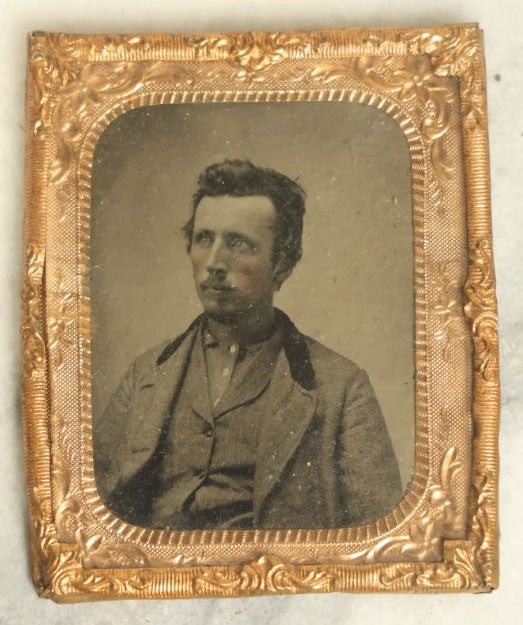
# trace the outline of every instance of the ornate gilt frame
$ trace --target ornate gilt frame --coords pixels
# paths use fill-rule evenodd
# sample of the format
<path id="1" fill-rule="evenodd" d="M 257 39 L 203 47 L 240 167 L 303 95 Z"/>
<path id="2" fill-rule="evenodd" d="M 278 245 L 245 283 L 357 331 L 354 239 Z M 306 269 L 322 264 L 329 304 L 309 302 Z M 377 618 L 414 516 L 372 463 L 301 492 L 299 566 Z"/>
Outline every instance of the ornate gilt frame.
<path id="1" fill-rule="evenodd" d="M 32 577 L 40 595 L 62 602 L 117 598 L 209 597 L 332 591 L 489 591 L 498 584 L 497 455 L 499 401 L 497 320 L 491 234 L 485 83 L 481 32 L 474 24 L 440 28 L 188 35 L 84 36 L 36 33 L 30 37 L 28 74 L 25 245 L 22 330 L 23 348 L 23 414 L 31 529 Z M 91 160 L 97 140 L 110 121 L 133 107 L 177 102 L 298 101 L 356 101 L 373 106 L 392 116 L 403 129 L 411 154 L 415 245 L 416 345 L 416 468 L 413 482 L 400 504 L 386 517 L 364 527 L 335 530 L 172 532 L 138 529 L 114 517 L 99 499 L 93 475 L 90 412 L 89 224 Z"/>

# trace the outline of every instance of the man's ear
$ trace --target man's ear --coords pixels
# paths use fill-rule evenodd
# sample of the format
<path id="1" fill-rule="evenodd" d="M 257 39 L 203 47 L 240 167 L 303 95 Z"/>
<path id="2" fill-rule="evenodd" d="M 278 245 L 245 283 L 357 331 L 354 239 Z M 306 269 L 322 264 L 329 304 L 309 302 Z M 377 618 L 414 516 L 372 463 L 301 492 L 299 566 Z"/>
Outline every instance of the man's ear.
<path id="1" fill-rule="evenodd" d="M 291 275 L 293 268 L 289 266 L 289 264 L 283 256 L 275 263 L 273 270 L 273 280 L 274 290 L 278 291 L 287 278 Z"/>

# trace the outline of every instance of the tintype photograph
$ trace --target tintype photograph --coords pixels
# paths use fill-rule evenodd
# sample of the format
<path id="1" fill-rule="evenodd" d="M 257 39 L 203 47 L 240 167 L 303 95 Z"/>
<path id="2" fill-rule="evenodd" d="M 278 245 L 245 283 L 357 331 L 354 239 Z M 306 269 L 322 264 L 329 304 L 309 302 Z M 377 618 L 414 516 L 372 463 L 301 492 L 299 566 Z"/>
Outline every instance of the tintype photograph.
<path id="1" fill-rule="evenodd" d="M 364 592 L 486 591 L 497 586 L 497 445 L 499 394 L 495 282 L 492 256 L 482 34 L 474 24 L 433 28 L 173 35 L 78 35 L 36 32 L 29 40 L 24 284 L 22 292 L 23 406 L 33 579 L 39 594 L 61 602 L 116 598 L 218 597 L 329 591 Z"/>
<path id="2" fill-rule="evenodd" d="M 91 258 L 93 429 L 96 479 L 102 498 L 117 516 L 139 526 L 177 530 L 232 529 L 332 528 L 362 525 L 388 514 L 400 500 L 412 474 L 414 459 L 414 350 L 413 239 L 410 163 L 407 143 L 399 126 L 382 112 L 357 103 L 235 103 L 142 107 L 120 116 L 105 129 L 95 149 L 92 184 Z"/>

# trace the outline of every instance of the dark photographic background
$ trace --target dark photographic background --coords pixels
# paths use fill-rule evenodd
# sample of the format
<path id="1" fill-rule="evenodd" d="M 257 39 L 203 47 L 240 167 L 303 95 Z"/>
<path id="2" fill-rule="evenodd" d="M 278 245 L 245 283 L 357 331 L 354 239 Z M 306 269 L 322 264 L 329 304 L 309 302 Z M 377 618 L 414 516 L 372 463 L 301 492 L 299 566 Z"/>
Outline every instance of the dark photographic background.
<path id="1" fill-rule="evenodd" d="M 180 228 L 189 216 L 191 200 L 199 173 L 210 164 L 228 158 L 248 158 L 256 165 L 271 167 L 298 181 L 307 193 L 302 259 L 274 302 L 288 314 L 300 330 L 366 368 L 379 400 L 398 456 L 404 487 L 411 477 L 414 459 L 414 340 L 413 243 L 409 150 L 401 129 L 392 118 L 370 106 L 341 102 L 329 103 L 258 103 L 165 105 L 136 109 L 117 118 L 102 134 L 94 155 L 92 187 L 91 265 L 93 420 L 99 419 L 111 395 L 130 363 L 142 352 L 182 332 L 201 310 Z"/>

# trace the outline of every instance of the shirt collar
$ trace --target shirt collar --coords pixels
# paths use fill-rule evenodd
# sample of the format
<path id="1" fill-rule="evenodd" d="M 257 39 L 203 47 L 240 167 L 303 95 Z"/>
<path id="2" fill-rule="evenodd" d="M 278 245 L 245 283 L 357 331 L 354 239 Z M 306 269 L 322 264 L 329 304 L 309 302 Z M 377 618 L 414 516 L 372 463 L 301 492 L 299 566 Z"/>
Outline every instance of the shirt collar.
<path id="1" fill-rule="evenodd" d="M 274 330 L 270 337 L 260 342 L 247 345 L 232 344 L 227 346 L 229 349 L 234 345 L 237 347 L 241 355 L 253 354 L 265 347 L 278 349 L 281 347 L 283 339 L 283 329 L 281 323 L 277 323 Z M 201 326 L 202 342 L 204 350 L 220 346 L 219 345 L 219 341 L 211 333 L 204 318 Z"/>

